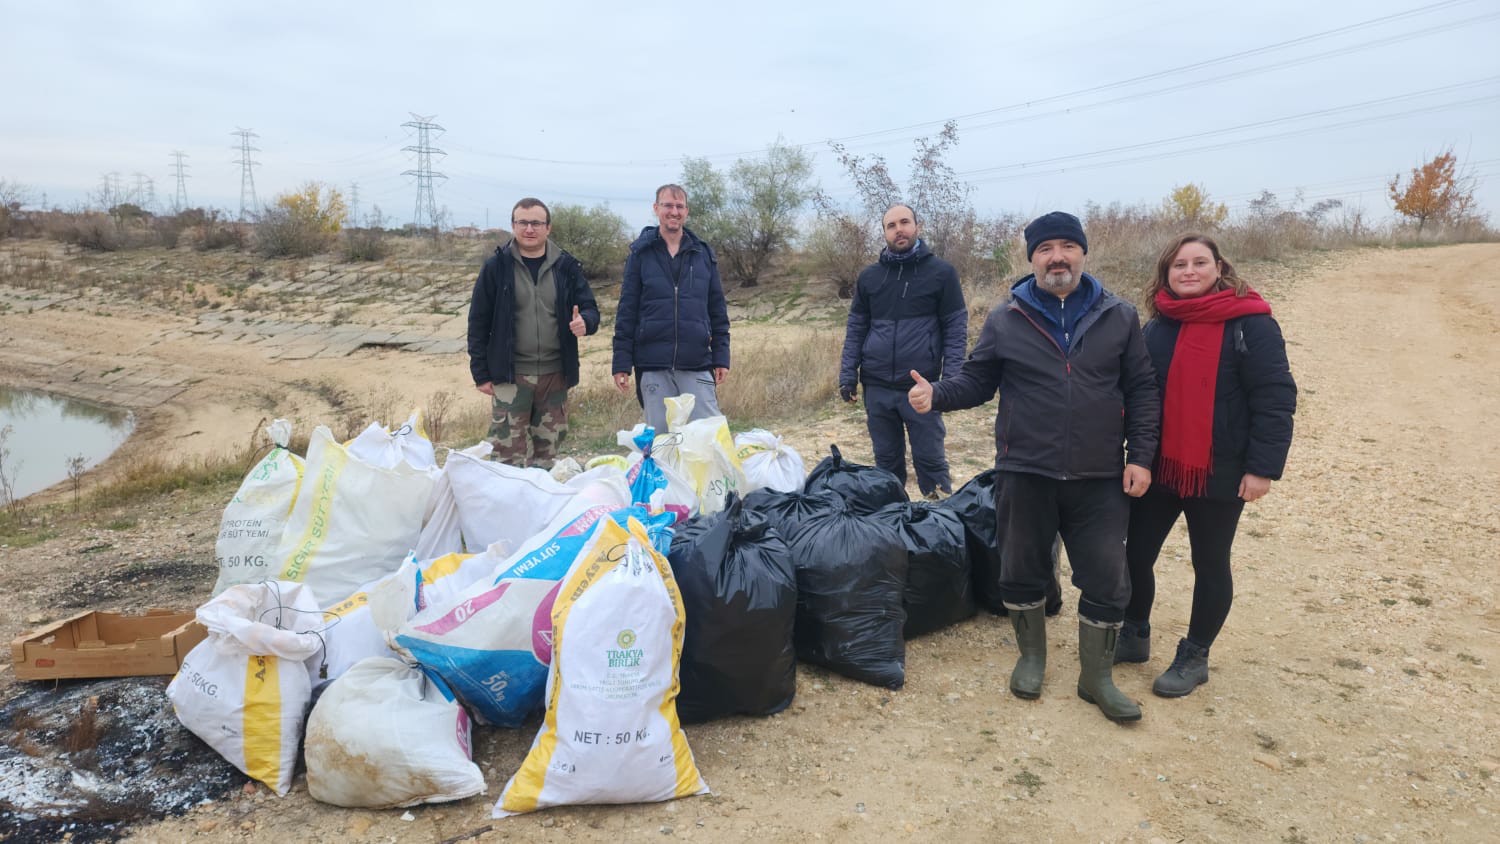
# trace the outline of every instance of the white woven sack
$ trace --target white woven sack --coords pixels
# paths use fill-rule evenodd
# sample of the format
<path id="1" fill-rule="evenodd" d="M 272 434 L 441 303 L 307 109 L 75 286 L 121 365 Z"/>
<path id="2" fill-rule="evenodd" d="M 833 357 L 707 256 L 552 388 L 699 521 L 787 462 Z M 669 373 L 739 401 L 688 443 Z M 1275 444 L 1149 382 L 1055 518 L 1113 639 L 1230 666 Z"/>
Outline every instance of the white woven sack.
<path id="1" fill-rule="evenodd" d="M 306 583 L 322 607 L 346 598 L 362 586 L 396 570 L 420 538 L 423 517 L 435 483 L 434 475 L 401 462 L 393 468 L 383 468 L 367 463 L 336 442 L 327 427 L 318 426 L 309 444 L 304 483 L 276 551 L 279 579 Z"/>
<path id="2" fill-rule="evenodd" d="M 521 769 L 510 780 L 492 813 L 497 818 L 567 804 L 653 802 L 708 792 L 677 719 L 676 704 L 685 610 L 666 559 L 653 550 L 644 525 L 630 518 L 628 531 L 609 518 L 600 522 L 593 541 L 570 569 L 552 609 L 553 656 L 545 691 L 548 711 Z"/>
<path id="3" fill-rule="evenodd" d="M 221 571 L 211 594 L 217 595 L 235 584 L 259 582 L 276 575 L 274 555 L 284 526 L 292 511 L 303 475 L 304 461 L 286 449 L 292 430 L 291 422 L 278 418 L 263 430 L 275 446 L 249 472 L 224 512 L 215 546 L 215 563 Z"/>
<path id="4" fill-rule="evenodd" d="M 320 612 L 310 592 L 301 584 L 271 581 L 233 586 L 198 609 L 196 619 L 208 629 L 209 636 L 189 653 L 166 691 L 180 722 L 237 768 L 282 796 L 290 787 L 312 689 L 308 662 L 322 650 L 323 640 L 316 631 L 322 624 Z"/>
<path id="5" fill-rule="evenodd" d="M 420 669 L 393 658 L 369 658 L 353 666 L 323 693 L 308 719 L 305 747 L 308 789 L 313 799 L 343 807 L 391 808 L 464 799 L 485 792 L 485 784 L 480 768 L 471 761 L 470 724 L 466 712 L 441 685 L 428 679 Z"/>

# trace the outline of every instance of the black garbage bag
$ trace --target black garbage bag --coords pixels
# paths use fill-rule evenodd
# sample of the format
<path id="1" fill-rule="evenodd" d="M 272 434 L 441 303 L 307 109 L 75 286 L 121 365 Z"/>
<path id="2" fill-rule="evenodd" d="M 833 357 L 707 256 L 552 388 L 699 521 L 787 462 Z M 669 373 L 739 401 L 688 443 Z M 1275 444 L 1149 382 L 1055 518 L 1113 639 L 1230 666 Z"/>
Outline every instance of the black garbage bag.
<path id="1" fill-rule="evenodd" d="M 809 474 L 804 488 L 807 493 L 828 490 L 843 498 L 853 512 L 864 515 L 871 513 L 888 504 L 906 502 L 909 498 L 901 481 L 889 472 L 878 467 L 845 462 L 838 447 L 834 444 L 830 449 L 830 456 L 819 462 Z"/>
<path id="2" fill-rule="evenodd" d="M 770 715 L 789 706 L 796 690 L 796 661 L 792 638 L 797 602 L 796 576 L 787 545 L 763 515 L 744 506 L 744 502 L 732 493 L 723 512 L 693 519 L 678 531 L 672 542 L 669 560 L 686 608 L 685 635 L 679 675 L 678 715 L 684 723 L 698 723 L 735 714 Z"/>
<path id="3" fill-rule="evenodd" d="M 905 543 L 908 560 L 908 571 L 903 601 L 907 615 L 903 633 L 907 639 L 935 631 L 972 617 L 977 612 L 964 524 L 953 511 L 923 502 L 888 505 L 868 517 L 897 529 Z"/>
<path id="4" fill-rule="evenodd" d="M 897 690 L 904 684 L 905 641 L 901 633 L 906 619 L 902 601 L 907 569 L 906 547 L 896 529 L 845 510 L 810 516 L 788 542 L 797 577 L 798 595 L 794 640 L 798 658 L 864 682 Z"/>
<path id="5" fill-rule="evenodd" d="M 975 476 L 939 505 L 958 514 L 964 525 L 977 603 L 993 614 L 1008 615 L 999 593 L 1000 565 L 1000 541 L 995 506 L 995 478 L 998 470 L 990 469 Z M 1046 588 L 1045 609 L 1047 615 L 1052 616 L 1060 612 L 1062 603 L 1060 582 L 1058 578 L 1060 543 L 1055 540 L 1052 549 L 1053 576 Z"/>
<path id="6" fill-rule="evenodd" d="M 809 516 L 848 508 L 844 500 L 829 490 L 815 493 L 799 492 L 784 492 L 763 488 L 752 492 L 745 496 L 744 507 L 762 513 L 784 539 L 789 538 Z"/>

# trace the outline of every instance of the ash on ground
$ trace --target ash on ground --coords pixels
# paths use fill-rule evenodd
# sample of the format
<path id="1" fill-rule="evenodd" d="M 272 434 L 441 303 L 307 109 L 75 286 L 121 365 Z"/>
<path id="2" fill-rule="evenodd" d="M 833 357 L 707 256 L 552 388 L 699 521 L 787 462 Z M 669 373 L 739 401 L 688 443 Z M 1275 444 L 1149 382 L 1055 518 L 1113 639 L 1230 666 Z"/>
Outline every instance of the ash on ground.
<path id="1" fill-rule="evenodd" d="M 134 822 L 178 814 L 241 789 L 248 779 L 179 723 L 165 694 L 166 677 L 12 684 L 0 704 L 0 839 L 10 842 L 55 841 L 68 835 L 73 842 L 117 839 Z"/>

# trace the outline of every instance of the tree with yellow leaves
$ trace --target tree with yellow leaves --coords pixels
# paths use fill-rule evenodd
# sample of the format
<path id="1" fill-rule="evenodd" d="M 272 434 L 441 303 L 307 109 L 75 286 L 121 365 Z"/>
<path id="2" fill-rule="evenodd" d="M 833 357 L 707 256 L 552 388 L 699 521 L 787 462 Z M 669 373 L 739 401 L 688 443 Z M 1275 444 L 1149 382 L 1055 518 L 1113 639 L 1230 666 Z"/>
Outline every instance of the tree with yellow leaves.
<path id="1" fill-rule="evenodd" d="M 1162 213 L 1169 219 L 1186 223 L 1196 228 L 1211 228 L 1222 224 L 1228 216 L 1228 208 L 1222 203 L 1214 203 L 1204 188 L 1194 182 L 1175 187 L 1163 203 Z"/>
<path id="2" fill-rule="evenodd" d="M 1429 162 L 1411 170 L 1409 179 L 1404 187 L 1399 172 L 1388 184 L 1389 195 L 1398 214 L 1416 221 L 1418 235 L 1429 221 L 1444 222 L 1455 222 L 1472 215 L 1474 204 L 1474 178 L 1459 171 L 1456 157 L 1450 147 Z"/>
<path id="3" fill-rule="evenodd" d="M 258 218 L 256 228 L 256 242 L 258 250 L 268 257 L 290 256 L 307 257 L 331 248 L 347 214 L 347 208 L 340 191 L 312 180 L 295 191 L 281 194 Z"/>

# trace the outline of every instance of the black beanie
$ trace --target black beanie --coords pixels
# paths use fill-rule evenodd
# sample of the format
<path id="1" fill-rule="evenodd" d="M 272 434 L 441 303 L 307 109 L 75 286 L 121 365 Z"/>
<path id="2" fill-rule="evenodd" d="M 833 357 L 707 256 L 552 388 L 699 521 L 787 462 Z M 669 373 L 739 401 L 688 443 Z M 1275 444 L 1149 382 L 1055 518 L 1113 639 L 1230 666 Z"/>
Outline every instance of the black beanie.
<path id="1" fill-rule="evenodd" d="M 1038 245 L 1048 240 L 1060 238 L 1076 242 L 1082 249 L 1086 255 L 1089 247 L 1079 218 L 1065 212 L 1055 211 L 1039 217 L 1026 226 L 1024 231 L 1027 259 L 1031 260 L 1032 256 Z"/>

